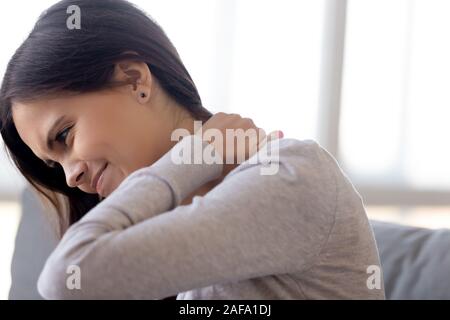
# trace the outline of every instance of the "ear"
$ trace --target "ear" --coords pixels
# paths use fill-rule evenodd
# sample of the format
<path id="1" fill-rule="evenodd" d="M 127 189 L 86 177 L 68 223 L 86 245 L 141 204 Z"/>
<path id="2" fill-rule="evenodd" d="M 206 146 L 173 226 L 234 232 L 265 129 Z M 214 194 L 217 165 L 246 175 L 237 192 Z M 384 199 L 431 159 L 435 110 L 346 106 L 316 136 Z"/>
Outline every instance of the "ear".
<path id="1" fill-rule="evenodd" d="M 152 75 L 146 63 L 127 60 L 123 60 L 115 64 L 114 77 L 114 81 L 126 82 L 131 85 L 131 92 L 139 102 L 146 102 L 150 96 L 152 85 Z"/>

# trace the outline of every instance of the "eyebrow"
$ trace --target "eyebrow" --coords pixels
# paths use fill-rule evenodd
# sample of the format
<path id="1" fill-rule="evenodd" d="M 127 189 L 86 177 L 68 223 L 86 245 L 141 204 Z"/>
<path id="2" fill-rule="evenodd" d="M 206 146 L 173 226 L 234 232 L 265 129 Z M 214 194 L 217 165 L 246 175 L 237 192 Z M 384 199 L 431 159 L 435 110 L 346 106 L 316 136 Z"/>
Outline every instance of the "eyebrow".
<path id="1" fill-rule="evenodd" d="M 61 122 L 63 122 L 65 118 L 65 115 L 62 115 L 55 121 L 48 132 L 46 140 L 46 145 L 48 150 L 53 151 L 54 147 L 53 138 L 54 132 Z"/>

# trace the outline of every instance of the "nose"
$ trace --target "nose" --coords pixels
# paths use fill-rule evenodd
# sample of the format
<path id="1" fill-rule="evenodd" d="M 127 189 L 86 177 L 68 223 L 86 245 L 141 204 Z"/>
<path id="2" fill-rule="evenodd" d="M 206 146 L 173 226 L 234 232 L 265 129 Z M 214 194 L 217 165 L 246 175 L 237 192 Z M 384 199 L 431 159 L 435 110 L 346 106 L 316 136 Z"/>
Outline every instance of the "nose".
<path id="1" fill-rule="evenodd" d="M 67 167 L 66 176 L 67 184 L 68 186 L 73 188 L 78 186 L 86 182 L 86 177 L 87 167 L 85 162 L 83 161 L 78 161 Z"/>

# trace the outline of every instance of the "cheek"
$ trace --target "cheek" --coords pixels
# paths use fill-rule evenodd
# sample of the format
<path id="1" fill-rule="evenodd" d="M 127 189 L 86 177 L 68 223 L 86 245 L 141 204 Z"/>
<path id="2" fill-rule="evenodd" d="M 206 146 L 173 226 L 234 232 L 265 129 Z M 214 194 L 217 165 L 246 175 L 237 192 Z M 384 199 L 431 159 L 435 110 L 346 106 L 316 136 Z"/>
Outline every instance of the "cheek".
<path id="1" fill-rule="evenodd" d="M 114 107 L 107 112 L 91 114 L 81 123 L 77 124 L 77 129 L 74 146 L 77 154 L 79 158 L 94 161 L 105 161 L 109 162 L 114 170 L 116 178 L 129 175 L 134 171 L 152 164 L 167 151 L 168 141 L 170 141 L 170 133 L 162 132 L 160 125 L 160 121 L 153 119 L 147 115 L 136 112 L 123 112 Z"/>
<path id="2" fill-rule="evenodd" d="M 109 152 L 111 149 L 110 141 L 114 141 L 114 137 L 110 137 L 109 129 L 103 121 L 92 115 L 89 115 L 77 121 L 74 125 L 72 151 L 74 156 L 80 159 L 94 162 L 107 160 L 110 156 Z"/>
<path id="3" fill-rule="evenodd" d="M 141 168 L 150 166 L 166 153 L 169 146 L 163 138 L 163 136 L 152 136 L 148 133 L 144 133 L 144 137 L 141 132 L 141 134 L 135 137 L 129 136 L 129 140 L 122 140 L 120 145 L 116 145 L 122 154 L 122 166 L 125 170 L 127 175 Z"/>
<path id="4" fill-rule="evenodd" d="M 114 134 L 114 138 L 111 144 L 115 146 L 116 150 L 119 150 L 130 172 L 150 165 L 158 159 L 163 154 L 167 142 L 164 140 L 167 135 L 169 140 L 171 136 L 150 128 L 156 128 L 151 122 L 140 119 L 134 119 L 134 121 L 130 121 L 127 130 L 117 131 Z"/>
<path id="5" fill-rule="evenodd" d="M 73 154 L 79 159 L 93 162 L 97 161 L 106 160 L 109 156 L 108 151 L 111 150 L 110 146 L 108 145 L 108 141 L 104 139 L 104 137 L 97 134 L 89 134 L 77 132 L 74 137 L 72 149 Z"/>

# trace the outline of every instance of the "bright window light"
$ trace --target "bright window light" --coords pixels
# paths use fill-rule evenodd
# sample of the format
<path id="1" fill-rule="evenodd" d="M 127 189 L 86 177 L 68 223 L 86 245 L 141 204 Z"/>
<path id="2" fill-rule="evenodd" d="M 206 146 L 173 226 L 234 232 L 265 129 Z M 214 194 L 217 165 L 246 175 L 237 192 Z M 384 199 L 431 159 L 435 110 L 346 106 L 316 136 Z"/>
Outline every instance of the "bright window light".
<path id="1" fill-rule="evenodd" d="M 358 182 L 367 185 L 377 184 L 419 189 L 450 189 L 450 153 L 445 137 L 450 136 L 450 127 L 447 122 L 450 117 L 450 90 L 448 89 L 450 73 L 450 45 L 447 40 L 450 27 L 450 2 L 443 0 L 399 0 L 395 1 L 383 0 L 350 0 L 348 4 L 347 21 L 347 33 L 344 68 L 340 154 L 346 169 Z"/>

